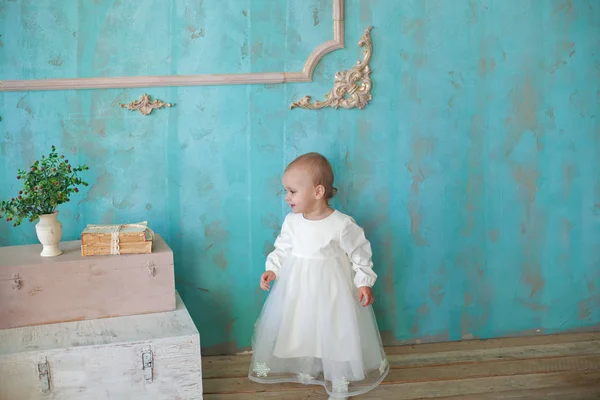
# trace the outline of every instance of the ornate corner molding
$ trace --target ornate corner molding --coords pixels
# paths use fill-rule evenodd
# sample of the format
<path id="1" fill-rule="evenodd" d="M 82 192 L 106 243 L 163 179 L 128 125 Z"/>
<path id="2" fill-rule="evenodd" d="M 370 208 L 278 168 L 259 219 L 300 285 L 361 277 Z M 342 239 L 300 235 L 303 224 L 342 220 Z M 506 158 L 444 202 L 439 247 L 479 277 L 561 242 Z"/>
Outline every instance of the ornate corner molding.
<path id="1" fill-rule="evenodd" d="M 291 104 L 289 109 L 300 108 L 315 110 L 326 107 L 351 109 L 356 107 L 362 109 L 372 98 L 371 90 L 372 86 L 372 82 L 370 77 L 371 71 L 369 64 L 372 56 L 372 42 L 370 34 L 372 26 L 369 26 L 364 33 L 358 42 L 358 46 L 366 48 L 363 51 L 363 60 L 357 61 L 356 65 L 350 69 L 335 73 L 334 88 L 325 96 L 326 100 L 311 102 L 311 96 L 305 96 L 300 100 Z"/>
<path id="2" fill-rule="evenodd" d="M 120 107 L 126 108 L 133 111 L 137 110 L 141 113 L 146 116 L 150 114 L 155 109 L 160 109 L 166 107 L 171 107 L 175 105 L 173 104 L 164 102 L 160 100 L 150 100 L 150 95 L 144 94 L 138 99 L 140 100 L 133 101 L 128 104 L 119 103 Z"/>
<path id="3" fill-rule="evenodd" d="M 328 40 L 317 47 L 308 57 L 301 72 L 266 72 L 231 74 L 168 75 L 164 76 L 141 76 L 80 78 L 43 79 L 27 80 L 5 80 L 0 87 L 0 91 L 66 90 L 90 89 L 129 88 L 183 86 L 232 85 L 243 84 L 281 84 L 289 82 L 311 82 L 316 65 L 325 55 L 333 51 L 344 47 L 344 0 L 331 0 L 333 12 L 333 40 Z"/>

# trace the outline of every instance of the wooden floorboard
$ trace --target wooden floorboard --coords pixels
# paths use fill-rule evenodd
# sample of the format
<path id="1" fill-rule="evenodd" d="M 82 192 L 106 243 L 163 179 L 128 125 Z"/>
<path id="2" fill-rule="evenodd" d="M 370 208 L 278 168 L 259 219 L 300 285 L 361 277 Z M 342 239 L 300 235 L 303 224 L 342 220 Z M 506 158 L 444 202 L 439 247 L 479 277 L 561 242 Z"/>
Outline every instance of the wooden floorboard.
<path id="1" fill-rule="evenodd" d="M 447 397 L 439 397 L 434 400 L 534 400 L 598 400 L 600 397 L 600 388 L 595 385 L 572 387 L 556 387 L 540 389 L 526 390 L 513 390 L 491 393 L 486 393 L 474 395 L 463 395 Z"/>
<path id="2" fill-rule="evenodd" d="M 452 400 L 533 399 L 554 400 L 600 400 L 600 332 L 589 333 L 446 343 L 400 346 L 385 348 L 392 368 L 385 381 L 376 389 L 354 399 L 407 400 L 425 399 Z M 254 383 L 247 378 L 250 355 L 207 357 L 203 358 L 205 399 L 211 400 L 222 399 L 258 400 L 262 399 L 307 400 L 328 399 L 323 387 L 297 384 L 279 384 L 265 385 Z"/>
<path id="3" fill-rule="evenodd" d="M 550 357 L 564 355 L 596 354 L 600 352 L 600 333 L 583 333 L 579 334 L 552 335 L 534 337 L 481 340 L 388 347 L 386 351 L 391 367 L 443 364 L 449 362 L 474 362 L 507 359 L 518 359 L 536 357 Z M 204 378 L 242 377 L 247 376 L 250 359 L 250 355 L 234 356 L 215 356 L 203 358 Z"/>

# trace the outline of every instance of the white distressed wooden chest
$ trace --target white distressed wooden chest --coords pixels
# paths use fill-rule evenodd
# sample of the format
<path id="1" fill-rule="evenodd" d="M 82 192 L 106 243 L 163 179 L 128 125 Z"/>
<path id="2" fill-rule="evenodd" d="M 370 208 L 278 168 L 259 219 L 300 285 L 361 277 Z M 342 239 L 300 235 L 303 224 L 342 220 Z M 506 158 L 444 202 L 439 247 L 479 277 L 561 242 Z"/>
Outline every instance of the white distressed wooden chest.
<path id="1" fill-rule="evenodd" d="M 59 245 L 63 252 L 61 256 L 49 258 L 39 257 L 39 245 L 0 247 L 0 329 L 91 319 L 175 310 L 175 293 L 173 253 L 164 240 L 156 234 L 153 253 L 147 254 L 107 255 L 87 257 L 81 256 L 81 241 L 67 241 Z"/>
<path id="2" fill-rule="evenodd" d="M 202 378 L 199 334 L 184 304 L 177 294 L 176 311 L 33 326 L 0 330 L 0 400 L 35 400 L 39 399 L 66 400 L 98 400 L 103 399 L 120 400 L 149 399 L 181 400 L 186 399 L 202 399 Z"/>

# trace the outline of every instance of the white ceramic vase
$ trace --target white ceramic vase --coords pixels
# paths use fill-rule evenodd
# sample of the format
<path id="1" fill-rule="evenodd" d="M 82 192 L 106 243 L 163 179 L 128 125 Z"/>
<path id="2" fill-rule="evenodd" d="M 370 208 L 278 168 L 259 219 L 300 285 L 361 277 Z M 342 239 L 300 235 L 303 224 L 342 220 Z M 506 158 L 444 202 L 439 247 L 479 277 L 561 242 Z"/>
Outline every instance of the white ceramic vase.
<path id="1" fill-rule="evenodd" d="M 35 225 L 37 236 L 43 247 L 42 252 L 39 254 L 43 257 L 53 257 L 62 254 L 62 252 L 59 248 L 58 245 L 62 237 L 62 224 L 57 219 L 58 211 L 51 214 L 39 215 L 39 222 Z"/>

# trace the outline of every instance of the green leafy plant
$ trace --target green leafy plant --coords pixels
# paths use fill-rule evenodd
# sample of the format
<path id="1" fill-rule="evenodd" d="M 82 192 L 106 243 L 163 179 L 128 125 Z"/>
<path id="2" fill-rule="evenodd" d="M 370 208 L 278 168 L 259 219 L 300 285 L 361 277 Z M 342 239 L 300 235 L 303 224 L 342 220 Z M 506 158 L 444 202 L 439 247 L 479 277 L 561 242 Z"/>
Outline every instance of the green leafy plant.
<path id="1" fill-rule="evenodd" d="M 68 159 L 56 152 L 56 147 L 53 145 L 48 156 L 42 155 L 41 160 L 36 160 L 28 170 L 18 169 L 17 179 L 23 181 L 23 187 L 15 198 L 0 203 L 0 218 L 6 218 L 7 222 L 12 222 L 15 227 L 21 224 L 23 220 L 27 219 L 31 222 L 35 221 L 41 215 L 54 213 L 58 205 L 69 202 L 71 194 L 79 192 L 78 185 L 88 186 L 88 183 L 79 178 L 78 173 L 89 169 L 86 165 L 71 166 Z"/>

